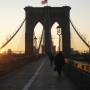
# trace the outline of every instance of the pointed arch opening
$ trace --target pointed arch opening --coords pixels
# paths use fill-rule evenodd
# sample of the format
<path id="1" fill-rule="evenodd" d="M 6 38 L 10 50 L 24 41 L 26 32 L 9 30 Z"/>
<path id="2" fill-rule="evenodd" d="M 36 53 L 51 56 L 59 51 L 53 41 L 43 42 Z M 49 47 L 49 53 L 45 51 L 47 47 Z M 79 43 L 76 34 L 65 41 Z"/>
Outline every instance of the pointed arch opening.
<path id="1" fill-rule="evenodd" d="M 62 41 L 61 28 L 58 22 L 54 22 L 51 28 L 51 32 L 52 44 L 52 48 L 54 52 L 58 52 L 59 50 L 62 51 Z M 58 25 L 60 28 L 60 32 L 59 31 L 58 33 L 57 29 Z M 60 33 L 60 35 L 59 37 L 59 33 Z"/>
<path id="2" fill-rule="evenodd" d="M 33 36 L 33 40 L 34 52 L 37 53 L 42 53 L 43 40 L 42 36 L 43 30 L 43 25 L 40 21 L 38 22 L 37 22 L 34 28 Z M 42 37 L 42 41 L 41 39 Z"/>

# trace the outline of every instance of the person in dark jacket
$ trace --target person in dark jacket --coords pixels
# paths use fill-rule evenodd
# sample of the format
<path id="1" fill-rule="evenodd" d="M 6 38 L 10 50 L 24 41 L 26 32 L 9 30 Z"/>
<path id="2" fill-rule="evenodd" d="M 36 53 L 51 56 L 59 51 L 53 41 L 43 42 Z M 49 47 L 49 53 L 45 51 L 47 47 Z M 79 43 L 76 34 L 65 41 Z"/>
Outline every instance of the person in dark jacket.
<path id="1" fill-rule="evenodd" d="M 53 65 L 54 57 L 52 53 L 50 53 L 49 56 L 50 64 L 52 68 Z"/>
<path id="2" fill-rule="evenodd" d="M 59 75 L 61 75 L 61 71 L 64 64 L 64 57 L 62 52 L 59 52 L 55 57 L 54 61 L 55 65 L 55 71 L 57 71 Z"/>

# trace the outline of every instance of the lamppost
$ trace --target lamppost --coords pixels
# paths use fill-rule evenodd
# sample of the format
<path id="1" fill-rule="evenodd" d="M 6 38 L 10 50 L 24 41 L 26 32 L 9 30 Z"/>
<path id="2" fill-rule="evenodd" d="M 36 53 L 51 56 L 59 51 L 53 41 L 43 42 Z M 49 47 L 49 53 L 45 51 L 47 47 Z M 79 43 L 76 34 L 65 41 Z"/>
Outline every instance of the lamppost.
<path id="1" fill-rule="evenodd" d="M 37 48 L 36 50 L 37 44 L 37 39 L 35 35 L 34 39 L 35 47 L 35 53 L 37 53 Z"/>
<path id="2" fill-rule="evenodd" d="M 60 40 L 61 30 L 60 26 L 57 26 L 57 35 L 59 35 L 59 52 L 60 50 Z"/>

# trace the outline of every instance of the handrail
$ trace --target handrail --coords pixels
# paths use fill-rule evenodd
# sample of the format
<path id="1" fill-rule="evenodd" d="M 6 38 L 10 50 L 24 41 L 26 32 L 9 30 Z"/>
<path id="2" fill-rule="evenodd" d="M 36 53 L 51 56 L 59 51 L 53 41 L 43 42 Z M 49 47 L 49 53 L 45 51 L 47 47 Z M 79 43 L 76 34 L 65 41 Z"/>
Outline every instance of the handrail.
<path id="1" fill-rule="evenodd" d="M 78 61 L 74 60 L 66 59 L 66 61 L 65 59 L 66 63 L 73 65 L 74 67 L 82 71 L 86 72 L 90 74 L 90 64 L 85 62 Z"/>

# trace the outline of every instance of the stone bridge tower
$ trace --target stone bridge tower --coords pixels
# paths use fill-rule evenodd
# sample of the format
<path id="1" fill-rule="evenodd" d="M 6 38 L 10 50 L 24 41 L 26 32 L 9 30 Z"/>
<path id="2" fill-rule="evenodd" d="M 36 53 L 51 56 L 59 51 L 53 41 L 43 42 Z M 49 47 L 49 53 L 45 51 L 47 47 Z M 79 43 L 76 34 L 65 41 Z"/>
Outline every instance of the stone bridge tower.
<path id="1" fill-rule="evenodd" d="M 69 56 L 70 52 L 70 27 L 69 18 L 70 14 L 69 16 L 70 12 L 69 14 L 71 8 L 69 6 L 57 7 L 51 7 L 47 6 L 45 7 L 26 7 L 24 8 L 26 13 L 26 24 L 25 39 L 25 53 L 29 55 L 33 55 L 33 36 L 34 28 L 37 23 L 38 22 L 40 21 L 43 25 L 44 29 L 44 33 L 45 47 L 45 53 L 50 53 L 51 51 L 51 28 L 53 24 L 53 23 L 57 21 L 59 24 L 61 28 L 62 34 L 62 49 L 64 53 L 65 56 Z"/>

